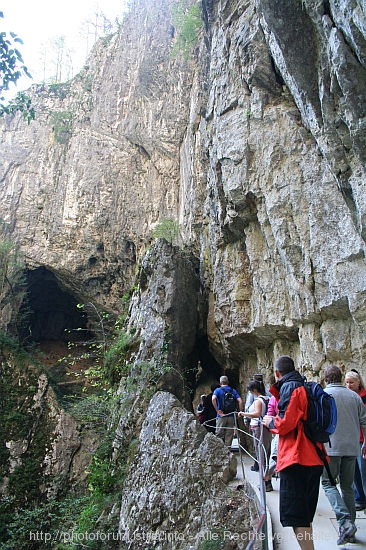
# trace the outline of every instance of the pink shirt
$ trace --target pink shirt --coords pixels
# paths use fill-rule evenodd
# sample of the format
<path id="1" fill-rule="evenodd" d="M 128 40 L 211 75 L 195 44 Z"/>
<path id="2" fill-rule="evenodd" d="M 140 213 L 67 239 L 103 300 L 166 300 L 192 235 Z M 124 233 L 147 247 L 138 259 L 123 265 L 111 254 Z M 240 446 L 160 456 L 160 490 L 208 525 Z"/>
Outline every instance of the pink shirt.
<path id="1" fill-rule="evenodd" d="M 277 400 L 273 395 L 269 400 L 267 414 L 270 416 L 276 416 L 278 413 L 278 404 Z"/>

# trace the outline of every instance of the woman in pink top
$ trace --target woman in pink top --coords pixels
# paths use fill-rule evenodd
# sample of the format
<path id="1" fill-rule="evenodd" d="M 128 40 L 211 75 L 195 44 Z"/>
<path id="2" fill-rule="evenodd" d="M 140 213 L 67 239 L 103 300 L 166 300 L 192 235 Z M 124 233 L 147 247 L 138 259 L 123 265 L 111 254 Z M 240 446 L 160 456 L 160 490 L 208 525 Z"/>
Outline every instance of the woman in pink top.
<path id="1" fill-rule="evenodd" d="M 366 508 L 366 460 L 359 456 L 356 461 L 354 484 L 355 499 L 356 511 L 361 510 Z M 364 404 L 366 405 L 366 391 L 364 383 L 360 375 L 356 370 L 353 369 L 345 374 L 345 383 L 348 388 L 358 394 L 361 398 Z M 363 439 L 362 429 L 360 432 L 360 445 L 362 445 Z"/>
<path id="2" fill-rule="evenodd" d="M 273 396 L 272 396 L 269 401 L 268 406 L 268 412 L 267 414 L 271 416 L 276 416 L 278 413 L 278 404 L 277 399 Z"/>

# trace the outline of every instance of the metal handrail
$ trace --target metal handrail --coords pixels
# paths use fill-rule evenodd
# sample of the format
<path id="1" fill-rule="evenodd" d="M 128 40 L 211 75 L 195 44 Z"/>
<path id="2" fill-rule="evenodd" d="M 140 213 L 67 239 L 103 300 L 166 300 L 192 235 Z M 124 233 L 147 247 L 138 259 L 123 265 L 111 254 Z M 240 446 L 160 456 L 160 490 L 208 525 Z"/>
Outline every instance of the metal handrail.
<path id="1" fill-rule="evenodd" d="M 264 472 L 268 469 L 269 461 L 265 447 L 263 445 L 263 425 L 259 418 L 260 432 L 260 437 L 256 438 L 253 434 L 250 436 L 257 440 L 259 449 L 263 451 L 258 453 L 258 460 L 251 455 L 240 443 L 240 438 L 238 437 L 239 454 L 242 467 L 243 480 L 245 476 L 242 453 L 243 451 L 254 460 L 258 462 L 260 475 L 259 478 L 260 506 L 260 516 L 257 524 L 254 528 L 251 538 L 245 550 L 251 550 L 259 534 L 263 532 L 262 546 L 263 550 L 269 550 L 268 539 L 267 512 L 266 511 L 266 497 L 264 477 Z M 239 428 L 237 424 L 237 416 L 235 413 L 234 418 L 234 427 L 222 427 L 224 428 L 248 435 L 247 432 Z M 204 421 L 203 425 L 205 425 L 217 418 L 217 417 Z M 229 416 L 234 413 L 231 413 L 223 416 Z M 265 460 L 263 465 L 263 455 Z"/>

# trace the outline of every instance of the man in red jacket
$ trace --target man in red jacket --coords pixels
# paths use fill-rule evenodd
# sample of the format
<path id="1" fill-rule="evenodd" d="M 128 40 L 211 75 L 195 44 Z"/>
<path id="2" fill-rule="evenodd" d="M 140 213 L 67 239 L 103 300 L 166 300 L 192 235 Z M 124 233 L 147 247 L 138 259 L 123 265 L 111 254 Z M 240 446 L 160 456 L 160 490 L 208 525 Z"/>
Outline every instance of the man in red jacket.
<path id="1" fill-rule="evenodd" d="M 280 356 L 275 363 L 275 373 L 277 381 L 270 390 L 271 394 L 276 396 L 278 400 L 279 413 L 276 417 L 267 415 L 263 420 L 263 424 L 279 435 L 278 447 L 277 470 L 280 474 L 280 520 L 282 525 L 292 527 L 300 547 L 304 550 L 314 550 L 312 526 L 318 500 L 320 481 L 323 470 L 323 462 L 319 457 L 314 445 L 305 435 L 303 422 L 307 417 L 307 408 L 308 402 L 303 378 L 295 368 L 293 359 L 288 356 Z M 324 447 L 319 443 L 320 448 Z"/>

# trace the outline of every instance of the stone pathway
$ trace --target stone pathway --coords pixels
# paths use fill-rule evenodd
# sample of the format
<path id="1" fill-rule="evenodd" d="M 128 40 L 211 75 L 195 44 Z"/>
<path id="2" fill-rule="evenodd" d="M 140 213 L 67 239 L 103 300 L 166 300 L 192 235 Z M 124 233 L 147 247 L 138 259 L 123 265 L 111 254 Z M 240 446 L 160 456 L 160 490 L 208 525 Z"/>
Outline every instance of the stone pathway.
<path id="1" fill-rule="evenodd" d="M 322 488 L 320 486 L 318 506 L 313 525 L 314 541 L 315 550 L 328 550 L 331 548 L 335 548 L 351 550 L 365 550 L 366 546 L 366 516 L 364 512 L 357 512 L 356 525 L 358 529 L 356 536 L 356 543 L 349 543 L 337 547 L 338 527 L 336 519 Z M 266 503 L 271 521 L 271 525 L 268 531 L 272 533 L 273 541 L 273 547 L 269 546 L 270 550 L 299 550 L 299 546 L 295 538 L 291 528 L 283 528 L 279 521 L 278 507 L 279 485 L 279 479 L 273 479 L 272 484 L 274 488 L 273 492 L 266 493 Z M 249 470 L 254 461 L 242 452 L 245 479 L 251 484 L 259 499 L 259 480 L 258 473 Z M 240 454 L 236 453 L 238 463 L 237 476 L 238 480 L 243 478 Z"/>

